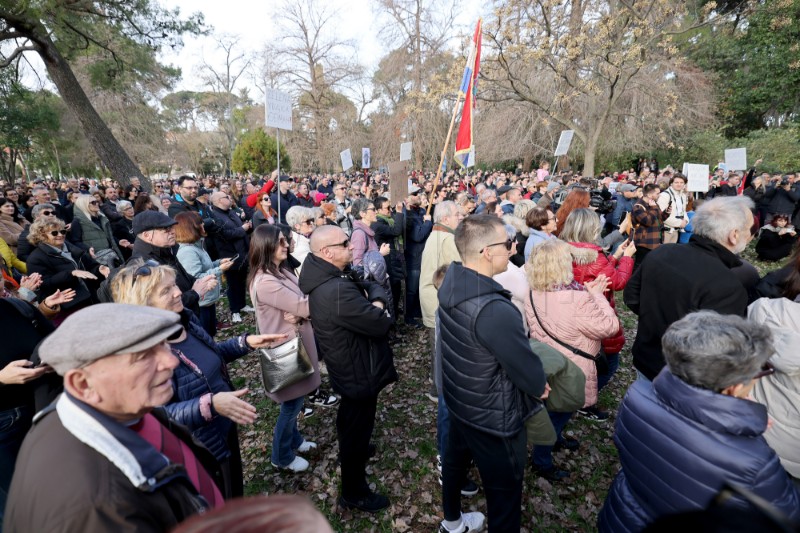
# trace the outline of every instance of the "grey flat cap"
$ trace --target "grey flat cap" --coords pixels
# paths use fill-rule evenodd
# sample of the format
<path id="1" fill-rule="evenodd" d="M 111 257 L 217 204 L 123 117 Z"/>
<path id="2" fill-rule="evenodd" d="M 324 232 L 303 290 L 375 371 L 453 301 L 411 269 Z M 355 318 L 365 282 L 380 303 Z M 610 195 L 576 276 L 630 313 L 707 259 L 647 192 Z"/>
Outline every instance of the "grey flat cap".
<path id="1" fill-rule="evenodd" d="M 616 189 L 620 192 L 633 192 L 637 189 L 636 185 L 626 183 L 621 185 L 619 185 Z"/>
<path id="2" fill-rule="evenodd" d="M 166 228 L 176 225 L 178 223 L 169 216 L 158 211 L 147 210 L 139 213 L 133 218 L 132 229 L 136 236 L 145 231 Z"/>
<path id="3" fill-rule="evenodd" d="M 59 328 L 44 340 L 38 348 L 40 360 L 53 367 L 58 374 L 63 376 L 66 371 L 83 366 L 110 355 L 141 352 L 156 345 L 181 331 L 180 316 L 176 313 L 151 307 L 114 303 L 102 303 L 85 308 L 68 317 Z"/>

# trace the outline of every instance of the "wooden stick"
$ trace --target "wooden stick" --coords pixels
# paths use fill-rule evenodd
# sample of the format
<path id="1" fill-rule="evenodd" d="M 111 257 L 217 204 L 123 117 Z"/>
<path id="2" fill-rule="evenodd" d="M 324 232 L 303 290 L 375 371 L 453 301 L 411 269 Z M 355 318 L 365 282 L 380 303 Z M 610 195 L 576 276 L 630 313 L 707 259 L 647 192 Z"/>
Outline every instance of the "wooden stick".
<path id="1" fill-rule="evenodd" d="M 426 212 L 429 216 L 432 208 L 434 196 L 440 180 L 442 172 L 442 168 L 453 129 L 461 97 L 461 93 L 459 91 L 451 120 L 444 147 L 441 153 L 439 164 L 437 168 L 437 172 L 432 190 L 430 195 L 429 202 Z"/>

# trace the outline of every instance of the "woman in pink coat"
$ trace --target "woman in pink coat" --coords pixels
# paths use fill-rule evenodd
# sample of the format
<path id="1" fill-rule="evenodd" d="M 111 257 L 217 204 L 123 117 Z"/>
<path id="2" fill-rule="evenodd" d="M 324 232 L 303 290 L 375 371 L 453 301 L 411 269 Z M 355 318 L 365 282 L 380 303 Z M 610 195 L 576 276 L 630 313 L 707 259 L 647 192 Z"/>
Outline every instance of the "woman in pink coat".
<path id="1" fill-rule="evenodd" d="M 297 279 L 286 262 L 288 257 L 288 243 L 277 226 L 264 224 L 258 227 L 253 234 L 250 246 L 250 276 L 249 283 L 251 300 L 256 307 L 256 315 L 259 331 L 265 331 L 289 334 L 288 340 L 295 338 L 298 331 L 302 342 L 311 359 L 315 372 L 307 378 L 273 394 L 267 395 L 282 406 L 275 426 L 271 459 L 273 466 L 293 472 L 304 472 L 309 466 L 309 462 L 294 452 L 304 453 L 316 448 L 316 444 L 306 440 L 300 435 L 297 425 L 297 416 L 303 407 L 305 395 L 316 390 L 320 384 L 320 377 L 314 333 L 309 318 L 308 297 L 299 289 Z"/>
<path id="2" fill-rule="evenodd" d="M 571 246 L 560 240 L 553 239 L 539 245 L 531 253 L 526 270 L 531 291 L 525 305 L 526 317 L 531 337 L 549 345 L 558 350 L 578 366 L 586 376 L 585 407 L 596 404 L 598 395 L 597 372 L 594 361 L 576 354 L 561 344 L 567 344 L 588 354 L 595 355 L 600 351 L 602 339 L 616 333 L 619 327 L 619 322 L 614 311 L 603 294 L 610 280 L 603 274 L 585 284 L 575 283 L 572 265 Z M 576 449 L 580 444 L 574 439 L 566 440 L 561 434 L 572 413 L 549 412 L 558 438 L 555 447 L 535 445 L 532 458 L 534 469 L 541 476 L 553 481 L 569 476 L 568 472 L 557 469 L 552 460 L 552 450 L 561 448 Z"/>

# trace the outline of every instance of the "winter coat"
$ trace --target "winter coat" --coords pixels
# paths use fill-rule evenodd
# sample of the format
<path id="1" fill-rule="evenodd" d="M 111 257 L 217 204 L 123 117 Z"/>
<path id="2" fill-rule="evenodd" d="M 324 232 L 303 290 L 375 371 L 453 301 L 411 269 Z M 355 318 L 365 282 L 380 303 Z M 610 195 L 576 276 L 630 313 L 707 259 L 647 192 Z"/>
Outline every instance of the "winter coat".
<path id="1" fill-rule="evenodd" d="M 305 259 L 310 252 L 310 238 L 296 232 L 293 232 L 294 248 L 291 254 L 298 262 L 300 265 L 295 271 L 295 275 L 298 277 L 302 269 L 302 265 Z"/>
<path id="2" fill-rule="evenodd" d="M 666 212 L 662 212 L 658 206 L 650 206 L 643 201 L 645 200 L 640 200 L 634 204 L 632 211 L 633 241 L 637 248 L 643 248 L 654 249 L 660 246 L 661 242 L 661 232 L 662 222 L 669 216 Z"/>
<path id="3" fill-rule="evenodd" d="M 13 267 L 22 274 L 27 274 L 27 267 L 26 263 L 19 259 L 9 245 L 2 239 L 0 239 L 0 254 L 6 267 L 10 271 Z"/>
<path id="4" fill-rule="evenodd" d="M 70 241 L 78 247 L 87 250 L 93 248 L 96 253 L 107 249 L 111 249 L 117 257 L 120 263 L 124 260 L 121 252 L 114 237 L 110 221 L 103 215 L 99 215 L 91 220 L 79 209 L 75 211 L 73 222 L 70 229 L 69 237 Z"/>
<path id="5" fill-rule="evenodd" d="M 455 246 L 453 230 L 440 224 L 435 224 L 423 250 L 420 267 L 419 295 L 424 325 L 429 328 L 435 328 L 435 315 L 439 305 L 437 291 L 433 284 L 433 275 L 438 268 L 443 265 L 448 265 L 455 261 L 461 261 L 460 256 Z"/>
<path id="6" fill-rule="evenodd" d="M 193 243 L 180 243 L 177 253 L 177 258 L 188 274 L 197 279 L 203 278 L 208 275 L 213 275 L 217 277 L 217 285 L 206 293 L 199 301 L 200 307 L 204 307 L 211 306 L 219 300 L 221 295 L 221 284 L 222 270 L 219 268 L 221 260 L 212 261 L 209 255 L 205 250 L 203 246 L 204 239 L 202 238 Z"/>
<path id="7" fill-rule="evenodd" d="M 790 263 L 779 269 L 774 270 L 766 274 L 756 286 L 755 291 L 759 297 L 778 298 L 783 297 L 784 289 L 785 284 L 789 276 L 795 269 L 794 265 Z"/>
<path id="8" fill-rule="evenodd" d="M 353 224 L 353 230 L 350 236 L 350 240 L 353 246 L 353 256 L 352 265 L 357 266 L 361 265 L 364 254 L 369 251 L 378 251 L 379 249 L 374 237 L 374 231 L 361 220 L 355 220 Z"/>
<path id="9" fill-rule="evenodd" d="M 525 262 L 527 262 L 534 247 L 551 239 L 558 238 L 554 235 L 548 234 L 540 230 L 531 229 L 527 240 L 526 241 L 523 254 L 524 256 Z"/>
<path id="10" fill-rule="evenodd" d="M 209 238 L 212 242 L 219 258 L 230 258 L 239 255 L 230 270 L 246 270 L 247 266 L 249 247 L 249 239 L 240 217 L 231 209 L 224 211 L 218 208 L 212 208 L 211 217 L 215 223 L 215 231 Z"/>
<path id="11" fill-rule="evenodd" d="M 24 230 L 23 226 L 14 221 L 12 217 L 4 214 L 0 214 L 0 238 L 4 240 L 15 254 L 17 253 L 17 248 L 20 236 Z"/>
<path id="12" fill-rule="evenodd" d="M 504 223 L 513 227 L 516 231 L 514 243 L 514 254 L 510 256 L 509 261 L 517 267 L 522 267 L 526 261 L 524 252 L 526 248 L 527 241 L 530 234 L 530 229 L 525 222 L 525 221 L 512 215 L 506 215 L 502 217 Z"/>
<path id="13" fill-rule="evenodd" d="M 672 374 L 665 368 L 651 385 L 639 379 L 631 386 L 619 410 L 614 438 L 622 468 L 614 481 L 598 519 L 599 532 L 639 532 L 657 519 L 668 515 L 706 509 L 726 482 L 755 493 L 794 520 L 800 519 L 800 503 L 795 489 L 773 450 L 762 436 L 767 427 L 767 409 L 754 402 L 691 386 Z M 729 504 L 746 510 L 747 503 L 735 497 Z"/>
<path id="14" fill-rule="evenodd" d="M 683 221 L 686 217 L 686 209 L 688 201 L 687 195 L 684 191 L 676 192 L 670 187 L 660 193 L 657 203 L 662 212 L 666 212 L 667 208 L 671 206 L 672 210 L 664 221 L 664 227 L 671 228 L 681 229 Z"/>
<path id="15" fill-rule="evenodd" d="M 201 355 L 183 352 L 192 364 L 187 364 L 183 359 L 173 373 L 174 395 L 170 403 L 164 407 L 174 420 L 187 427 L 198 440 L 220 461 L 231 455 L 226 441 L 233 422 L 229 419 L 215 413 L 211 420 L 205 420 L 200 411 L 200 398 L 206 394 L 232 391 L 233 387 L 227 376 L 226 364 L 234 361 L 251 352 L 242 335 L 218 343 L 213 340 L 203 328 L 197 317 L 189 311 L 183 311 L 182 321 L 187 333 L 214 355 L 212 357 L 218 358 L 219 372 L 223 377 L 221 387 L 212 388 L 208 378 L 195 363 Z"/>
<path id="16" fill-rule="evenodd" d="M 787 233 L 781 234 L 778 233 L 780 229 L 769 224 L 762 227 L 759 236 L 755 249 L 760 260 L 776 261 L 789 256 L 798 239 L 797 234 L 793 235 Z M 795 229 L 791 226 L 786 226 L 786 230 Z"/>
<path id="17" fill-rule="evenodd" d="M 135 243 L 136 236 L 133 232 L 132 225 L 133 221 L 124 217 L 111 223 L 112 233 L 117 243 L 122 240 L 127 240 L 131 243 Z"/>
<path id="18" fill-rule="evenodd" d="M 71 254 L 74 261 L 68 259 L 60 254 L 58 250 L 47 244 L 41 242 L 28 258 L 27 265 L 29 274 L 38 273 L 42 276 L 42 283 L 37 292 L 43 298 L 48 296 L 59 290 L 75 289 L 76 297 L 71 301 L 61 305 L 62 310 L 76 309 L 89 304 L 94 297 L 95 284 L 89 284 L 85 281 L 72 275 L 73 270 L 85 270 L 97 276 L 99 281 L 105 278 L 99 271 L 100 265 L 90 256 L 89 252 L 81 249 L 65 241 L 65 245 Z"/>
<path id="19" fill-rule="evenodd" d="M 606 255 L 600 246 L 588 243 L 569 243 L 573 248 L 572 254 L 573 260 L 573 272 L 575 281 L 582 284 L 592 281 L 601 274 L 605 274 L 611 283 L 608 289 L 604 294 L 612 309 L 616 310 L 614 292 L 623 290 L 627 284 L 633 272 L 634 260 L 630 257 L 623 256 L 618 260 L 611 255 Z M 625 343 L 624 329 L 620 321 L 620 327 L 616 334 L 603 340 L 602 344 L 605 354 L 616 354 L 621 351 Z"/>
<path id="20" fill-rule="evenodd" d="M 332 387 L 339 394 L 354 399 L 362 399 L 374 397 L 387 385 L 397 380 L 392 353 L 387 340 L 387 334 L 393 322 L 388 312 L 373 305 L 374 300 L 388 303 L 383 289 L 378 284 L 358 281 L 351 274 L 314 255 L 308 255 L 299 279 L 299 288 L 309 296 L 309 310 L 320 352 L 326 362 Z"/>
<path id="21" fill-rule="evenodd" d="M 585 406 L 592 406 L 597 403 L 598 391 L 598 382 L 596 365 L 594 361 L 575 354 L 561 345 L 546 333 L 545 329 L 559 340 L 591 355 L 599 354 L 602 339 L 606 338 L 617 333 L 620 326 L 614 310 L 603 295 L 595 295 L 585 290 L 575 290 L 569 289 L 549 292 L 533 291 L 532 293 L 539 319 L 537 319 L 531 306 L 530 292 L 525 304 L 525 315 L 530 331 L 530 337 L 546 344 L 558 350 L 578 366 L 586 375 L 585 392 Z"/>
<path id="22" fill-rule="evenodd" d="M 336 214 L 335 223 L 349 236 L 351 235 L 353 224 L 353 219 L 346 211 L 347 208 L 351 206 L 352 202 L 346 198 L 341 204 L 335 197 L 332 201 L 336 208 Z"/>
<path id="23" fill-rule="evenodd" d="M 80 438 L 66 428 L 61 413 L 62 396 L 59 400 L 58 412 L 45 411 L 46 415 L 38 417 L 24 442 L 18 458 L 6 508 L 5 532 L 37 532 L 52 531 L 98 533 L 166 533 L 194 514 L 205 512 L 209 505 L 199 494 L 190 480 L 183 465 L 165 464 L 164 456 L 141 438 L 119 424 L 111 422 L 126 439 L 130 448 L 115 438 L 103 439 L 105 433 L 81 419 L 69 418 L 81 433 Z M 218 474 L 214 459 L 199 443 L 193 441 L 184 428 L 171 421 L 164 412 L 157 408 L 152 413 L 159 422 L 189 446 L 210 475 Z M 104 446 L 115 455 L 116 464 L 95 448 Z M 152 475 L 150 484 L 144 472 Z"/>
<path id="24" fill-rule="evenodd" d="M 626 198 L 623 193 L 620 192 L 616 194 L 617 202 L 614 210 L 612 214 L 611 222 L 613 227 L 616 228 L 620 225 L 626 213 L 632 212 L 633 206 L 637 202 L 637 197 L 630 198 Z"/>
<path id="25" fill-rule="evenodd" d="M 794 184 L 788 191 L 781 187 L 777 187 L 773 185 L 768 186 L 764 196 L 764 200 L 767 205 L 766 210 L 768 214 L 786 214 L 790 216 L 793 214 L 797 202 L 800 201 L 800 192 L 798 189 L 798 184 Z"/>
<path id="26" fill-rule="evenodd" d="M 730 269 L 742 265 L 741 260 L 728 250 L 710 239 L 694 234 L 688 244 L 666 244 L 649 253 L 645 261 L 636 269 L 624 290 L 624 302 L 639 318 L 637 333 L 632 349 L 634 366 L 649 379 L 653 379 L 666 364 L 661 349 L 661 338 L 670 325 L 691 312 L 699 310 L 714 310 L 721 314 L 733 314 L 745 316 L 748 299 L 747 292 L 738 278 Z"/>
<path id="27" fill-rule="evenodd" d="M 402 244 L 402 237 L 405 226 L 405 218 L 402 211 L 394 213 L 390 222 L 386 217 L 379 215 L 376 221 L 371 226 L 378 249 L 383 243 L 389 243 L 390 247 L 390 254 L 386 257 L 389 275 L 392 281 L 399 281 L 405 278 L 405 261 Z"/>
<path id="28" fill-rule="evenodd" d="M 129 262 L 139 259 L 146 261 L 151 259 L 162 265 L 170 266 L 176 270 L 176 283 L 182 293 L 182 302 L 185 308 L 189 309 L 196 313 L 199 312 L 199 294 L 191 288 L 195 282 L 195 278 L 186 271 L 178 260 L 173 247 L 157 247 L 137 238 L 134 244 L 132 257 Z"/>
<path id="29" fill-rule="evenodd" d="M 421 269 L 421 260 L 426 241 L 432 230 L 433 226 L 433 222 L 424 220 L 425 211 L 420 208 L 409 208 L 405 214 L 406 226 L 405 253 L 407 270 L 412 271 Z"/>
<path id="30" fill-rule="evenodd" d="M 762 298 L 748 306 L 748 317 L 750 321 L 769 326 L 773 334 L 775 352 L 770 359 L 770 363 L 777 369 L 775 373 L 756 380 L 752 393 L 754 399 L 766 407 L 772 424 L 766 431 L 764 436 L 770 446 L 778 455 L 783 466 L 792 477 L 800 479 L 800 449 L 797 444 L 800 439 L 800 304 L 784 298 L 774 299 Z"/>
<path id="31" fill-rule="evenodd" d="M 301 397 L 317 389 L 320 384 L 319 361 L 313 326 L 310 320 L 309 299 L 299 288 L 297 278 L 291 273 L 284 271 L 285 278 L 280 279 L 268 272 L 259 272 L 255 277 L 249 289 L 251 300 L 255 306 L 258 329 L 260 333 L 288 334 L 286 342 L 295 338 L 298 330 L 302 342 L 310 358 L 315 372 L 303 380 L 275 393 L 266 393 L 274 401 L 280 403 Z M 305 320 L 298 326 L 288 322 L 283 318 L 286 312 Z"/>
<path id="32" fill-rule="evenodd" d="M 286 224 L 286 212 L 292 207 L 300 204 L 296 196 L 292 193 L 288 191 L 284 194 L 281 194 L 278 190 L 270 195 L 271 203 L 272 208 L 276 210 L 279 214 L 280 223 Z M 278 202 L 278 197 L 280 195 L 280 205 Z"/>

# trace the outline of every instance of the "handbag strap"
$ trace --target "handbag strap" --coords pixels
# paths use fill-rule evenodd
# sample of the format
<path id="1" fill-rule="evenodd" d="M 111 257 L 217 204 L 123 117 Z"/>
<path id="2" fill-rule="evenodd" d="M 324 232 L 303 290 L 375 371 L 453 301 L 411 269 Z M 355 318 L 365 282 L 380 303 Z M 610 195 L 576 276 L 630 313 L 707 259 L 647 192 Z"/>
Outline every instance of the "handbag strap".
<path id="1" fill-rule="evenodd" d="M 539 325 L 547 336 L 554 340 L 554 341 L 574 354 L 593 361 L 597 360 L 597 356 L 593 356 L 560 340 L 548 331 L 543 324 L 537 312 L 535 302 L 534 304 L 532 289 L 529 293 L 531 304 L 536 319 Z"/>

